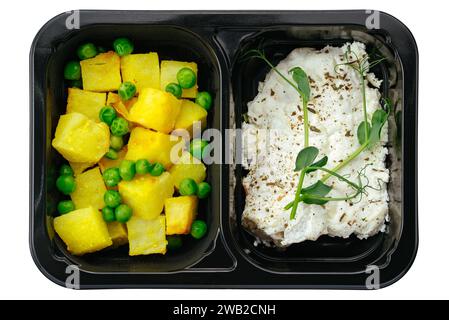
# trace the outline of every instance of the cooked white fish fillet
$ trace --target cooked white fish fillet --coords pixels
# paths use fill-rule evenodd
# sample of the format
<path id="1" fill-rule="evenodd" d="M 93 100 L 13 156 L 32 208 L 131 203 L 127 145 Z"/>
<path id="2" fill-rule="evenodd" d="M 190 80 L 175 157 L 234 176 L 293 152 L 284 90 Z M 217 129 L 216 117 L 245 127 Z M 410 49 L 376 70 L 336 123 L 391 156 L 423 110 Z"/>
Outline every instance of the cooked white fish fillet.
<path id="1" fill-rule="evenodd" d="M 243 124 L 243 152 L 249 174 L 242 180 L 246 194 L 246 203 L 242 218 L 243 225 L 263 240 L 269 240 L 279 246 L 286 246 L 308 240 L 315 240 L 322 235 L 346 238 L 353 234 L 362 239 L 372 236 L 385 229 L 385 222 L 388 217 L 388 197 L 386 185 L 389 178 L 389 172 L 384 162 L 388 151 L 385 146 L 388 128 L 386 124 L 382 132 L 381 142 L 371 150 L 365 150 L 352 162 L 339 172 L 353 181 L 357 181 L 358 172 L 364 168 L 364 183 L 368 182 L 371 187 L 366 189 L 368 194 L 354 200 L 329 202 L 323 206 L 300 203 L 294 220 L 290 220 L 290 210 L 284 210 L 285 206 L 293 200 L 300 174 L 293 171 L 297 154 L 303 148 L 304 134 L 302 103 L 296 91 L 274 72 L 270 70 L 264 82 L 260 83 L 257 96 L 248 105 L 248 123 Z M 310 78 L 311 88 L 311 99 L 309 103 L 310 145 L 317 147 L 320 151 L 317 160 L 326 154 L 329 158 L 327 168 L 334 167 L 359 147 L 356 133 L 359 123 L 363 120 L 362 97 L 359 77 L 355 71 L 347 66 L 338 67 L 336 72 L 335 65 L 344 62 L 344 55 L 348 46 L 359 57 L 366 55 L 364 44 L 356 42 L 347 44 L 340 48 L 328 46 L 321 50 L 309 48 L 294 49 L 276 68 L 286 76 L 290 69 L 297 66 L 303 68 Z M 366 76 L 371 85 L 366 88 L 367 108 L 369 117 L 379 107 L 380 94 L 377 88 L 382 83 L 372 73 Z M 348 185 L 331 177 L 327 182 L 334 187 L 329 196 L 343 196 L 355 192 Z M 306 175 L 304 186 L 310 185 L 321 177 L 321 171 Z"/>

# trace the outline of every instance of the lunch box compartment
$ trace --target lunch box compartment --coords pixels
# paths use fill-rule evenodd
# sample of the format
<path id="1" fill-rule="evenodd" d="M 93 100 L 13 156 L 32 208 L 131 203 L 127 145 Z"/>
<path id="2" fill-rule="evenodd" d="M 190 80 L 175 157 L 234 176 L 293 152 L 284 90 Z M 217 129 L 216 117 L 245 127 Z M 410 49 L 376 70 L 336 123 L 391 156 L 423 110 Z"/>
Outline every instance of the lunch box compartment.
<path id="1" fill-rule="evenodd" d="M 48 180 L 54 181 L 57 170 L 64 160 L 50 144 L 60 115 L 65 113 L 67 97 L 67 88 L 64 84 L 63 73 L 64 66 L 70 59 L 76 59 L 76 49 L 81 43 L 92 42 L 110 49 L 112 43 L 117 36 L 123 36 L 132 38 L 135 46 L 135 52 L 139 53 L 150 52 L 158 52 L 160 60 L 170 60 L 193 61 L 197 62 L 200 76 L 198 80 L 199 89 L 212 92 L 215 98 L 214 103 L 216 110 L 220 110 L 219 90 L 220 74 L 218 63 L 211 49 L 200 37 L 189 31 L 179 27 L 167 26 L 140 26 L 98 25 L 85 28 L 62 39 L 56 40 L 52 43 L 51 53 L 45 75 L 47 85 L 45 89 L 47 94 L 46 104 L 42 106 L 47 115 L 46 123 L 45 160 L 44 168 Z M 220 188 L 214 188 L 210 197 L 206 200 L 200 202 L 199 215 L 206 220 L 209 228 L 207 235 L 199 241 L 187 236 L 185 237 L 182 250 L 169 252 L 165 255 L 153 255 L 128 257 L 128 245 L 112 250 L 105 250 L 79 257 L 71 255 L 66 249 L 65 245 L 57 235 L 51 245 L 56 255 L 62 255 L 88 272 L 165 272 L 182 270 L 196 263 L 213 249 L 215 240 L 217 236 L 220 216 Z M 47 185 L 47 192 L 43 194 L 49 204 L 45 210 L 50 216 L 55 207 L 50 205 L 61 201 L 61 195 L 53 186 L 52 182 Z M 209 166 L 207 181 L 214 186 L 220 185 L 220 166 Z M 208 127 L 220 129 L 220 114 L 213 109 L 208 116 Z M 34 217 L 43 224 L 44 215 Z"/>
<path id="2" fill-rule="evenodd" d="M 236 218 L 231 220 L 233 230 L 232 234 L 242 253 L 256 265 L 274 272 L 300 272 L 314 270 L 331 271 L 337 268 L 341 272 L 357 272 L 364 271 L 367 265 L 376 263 L 392 249 L 395 242 L 399 240 L 400 234 L 389 230 L 400 230 L 402 226 L 401 209 L 401 200 L 391 193 L 401 187 L 400 175 L 392 175 L 389 185 L 389 198 L 396 203 L 390 207 L 390 215 L 400 218 L 391 219 L 387 233 L 380 233 L 363 241 L 354 236 L 346 239 L 323 236 L 316 241 L 309 241 L 292 245 L 286 249 L 271 248 L 261 244 L 255 244 L 255 237 L 244 230 L 240 222 L 245 203 L 245 193 L 240 180 L 248 173 L 238 163 L 235 167 L 235 212 Z M 390 48 L 386 47 L 381 35 L 366 32 L 362 27 L 352 26 L 307 27 L 283 26 L 274 26 L 264 31 L 255 31 L 240 44 L 234 59 L 232 81 L 235 106 L 235 127 L 241 128 L 243 114 L 247 112 L 247 103 L 257 95 L 259 83 L 263 81 L 270 68 L 260 59 L 254 58 L 248 59 L 246 52 L 255 49 L 263 50 L 270 61 L 275 65 L 285 58 L 293 49 L 308 47 L 321 49 L 328 45 L 340 47 L 348 42 L 359 41 L 365 43 L 367 52 L 373 52 L 375 48 L 385 56 L 386 62 L 380 64 L 372 70 L 382 82 L 380 90 L 383 96 L 404 92 L 397 82 L 390 86 L 390 80 L 402 76 L 401 67 Z M 390 120 L 389 127 L 389 168 L 394 167 L 400 171 L 402 166 L 400 157 L 392 156 L 398 152 L 391 150 L 400 146 L 401 141 L 395 141 L 397 126 Z M 401 101 L 402 97 L 396 95 L 397 100 Z"/>
<path id="3" fill-rule="evenodd" d="M 418 240 L 417 209 L 417 107 L 418 61 L 416 44 L 409 30 L 395 18 L 380 12 L 380 28 L 369 30 L 365 27 L 369 11 L 206 11 L 202 12 L 180 11 L 118 11 L 80 10 L 80 29 L 67 29 L 66 21 L 76 12 L 64 13 L 50 20 L 35 37 L 30 54 L 30 104 L 31 126 L 30 151 L 30 248 L 34 261 L 43 274 L 63 287 L 74 268 L 79 270 L 80 288 L 316 288 L 365 289 L 370 265 L 380 268 L 379 287 L 385 287 L 400 279 L 411 266 L 417 251 Z M 199 88 L 213 93 L 214 103 L 208 118 L 208 127 L 222 130 L 222 148 L 229 146 L 225 129 L 240 128 L 247 103 L 255 97 L 258 84 L 269 70 L 261 61 L 240 59 L 249 49 L 264 49 L 269 59 L 276 64 L 296 47 L 322 48 L 327 45 L 339 46 L 349 41 L 362 41 L 369 49 L 377 48 L 388 60 L 375 68 L 374 72 L 383 81 L 381 91 L 399 102 L 389 120 L 388 167 L 391 171 L 388 187 L 390 219 L 387 231 L 365 240 L 322 237 L 314 242 L 308 241 L 282 250 L 254 244 L 255 238 L 240 226 L 245 201 L 241 180 L 246 173 L 241 166 L 230 163 L 226 153 L 222 154 L 223 164 L 208 165 L 208 179 L 213 191 L 211 197 L 202 203 L 200 211 L 210 227 L 207 236 L 199 241 L 189 239 L 180 251 L 159 255 L 129 257 L 127 247 L 76 257 L 70 254 L 51 226 L 51 215 L 60 196 L 54 188 L 56 170 L 63 160 L 50 145 L 58 118 L 66 109 L 66 89 L 62 71 L 66 62 L 74 58 L 77 46 L 87 40 L 110 49 L 113 40 L 121 35 L 133 39 L 136 53 L 158 51 L 160 59 L 172 59 L 197 62 L 199 69 Z"/>

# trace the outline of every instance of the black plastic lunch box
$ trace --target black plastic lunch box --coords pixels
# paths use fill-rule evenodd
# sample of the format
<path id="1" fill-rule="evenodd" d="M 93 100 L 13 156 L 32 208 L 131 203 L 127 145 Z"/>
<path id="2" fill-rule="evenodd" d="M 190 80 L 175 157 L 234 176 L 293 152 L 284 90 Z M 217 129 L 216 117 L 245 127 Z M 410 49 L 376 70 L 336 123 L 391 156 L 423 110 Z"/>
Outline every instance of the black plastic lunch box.
<path id="1" fill-rule="evenodd" d="M 82 11 L 63 13 L 49 21 L 36 35 L 30 51 L 30 109 L 31 125 L 30 148 L 30 248 L 34 261 L 43 274 L 56 283 L 64 286 L 71 270 L 67 266 L 76 266 L 79 270 L 79 288 L 311 288 L 366 289 L 373 266 L 378 267 L 380 287 L 388 286 L 402 277 L 413 263 L 418 247 L 417 186 L 417 131 L 418 53 L 413 36 L 404 24 L 388 14 L 372 11 L 206 11 L 202 12 L 178 11 Z M 391 96 L 397 104 L 389 121 L 389 155 L 387 163 L 392 175 L 388 185 L 390 220 L 387 231 L 365 240 L 322 237 L 317 241 L 298 244 L 283 250 L 256 245 L 253 237 L 242 228 L 240 221 L 245 201 L 241 180 L 245 173 L 241 166 L 230 163 L 208 166 L 208 176 L 213 192 L 209 200 L 201 208 L 209 227 L 208 235 L 199 241 L 190 240 L 180 251 L 159 255 L 128 257 L 127 248 L 104 251 L 79 257 L 72 256 L 52 229 L 51 218 L 58 195 L 54 188 L 54 173 L 61 160 L 51 143 L 58 117 L 65 111 L 66 97 L 63 75 L 64 64 L 73 57 L 78 45 L 88 40 L 110 48 L 113 39 L 124 35 L 134 41 L 137 52 L 157 51 L 162 59 L 173 59 L 197 62 L 199 67 L 199 87 L 214 94 L 214 109 L 209 113 L 208 126 L 222 130 L 240 127 L 247 103 L 256 95 L 258 82 L 263 80 L 268 68 L 260 61 L 240 59 L 246 51 L 256 48 L 264 49 L 270 60 L 277 63 L 294 48 L 307 46 L 321 48 L 327 45 L 341 45 L 349 41 L 362 41 L 371 49 L 379 50 L 386 60 L 373 71 L 383 81 L 382 94 Z M 71 29 L 70 18 L 79 13 L 79 28 Z M 377 19 L 378 28 L 372 28 L 371 19 Z"/>

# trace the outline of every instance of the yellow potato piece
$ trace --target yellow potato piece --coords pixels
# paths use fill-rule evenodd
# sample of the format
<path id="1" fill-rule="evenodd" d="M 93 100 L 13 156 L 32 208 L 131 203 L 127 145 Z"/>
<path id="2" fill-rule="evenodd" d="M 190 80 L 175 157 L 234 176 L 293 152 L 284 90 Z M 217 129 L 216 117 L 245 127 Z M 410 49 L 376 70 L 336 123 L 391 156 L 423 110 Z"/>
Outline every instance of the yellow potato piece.
<path id="1" fill-rule="evenodd" d="M 165 210 L 167 230 L 167 235 L 182 234 L 186 234 L 190 233 L 192 222 L 196 218 L 198 205 L 198 198 L 195 196 L 182 196 L 178 197 L 169 198 L 165 200 Z"/>
<path id="2" fill-rule="evenodd" d="M 134 216 L 146 219 L 154 219 L 163 211 L 164 201 L 167 198 L 172 197 L 174 190 L 173 182 L 169 173 L 165 172 L 158 177 L 147 175 L 136 176 L 132 181 L 126 181 L 122 180 L 118 185 L 118 189 L 122 197 L 123 202 L 131 207 Z"/>
<path id="3" fill-rule="evenodd" d="M 139 94 L 143 88 L 149 88 L 160 89 L 160 73 L 158 53 L 152 52 L 147 54 L 132 54 L 121 57 L 121 71 L 123 82 L 127 81 L 132 82 L 136 85 L 137 91 Z"/>
<path id="4" fill-rule="evenodd" d="M 102 173 L 104 173 L 107 169 L 115 167 L 118 168 L 120 164 L 125 158 L 127 151 L 127 146 L 124 146 L 118 153 L 118 159 L 114 160 L 103 157 L 99 162 L 99 166 Z"/>
<path id="5" fill-rule="evenodd" d="M 100 211 L 91 207 L 72 211 L 54 219 L 54 228 L 56 232 L 61 238 L 67 246 L 68 251 L 75 255 L 81 255 L 101 250 L 112 245 L 111 239 L 109 235 L 107 226 L 103 219 Z"/>
<path id="6" fill-rule="evenodd" d="M 175 129 L 183 129 L 189 131 L 190 137 L 193 137 L 193 127 L 195 123 L 195 128 L 199 128 L 201 130 L 205 129 L 206 125 L 207 114 L 208 114 L 206 110 L 197 104 L 189 100 L 182 100 L 181 109 L 180 113 L 177 118 L 175 124 Z"/>
<path id="7" fill-rule="evenodd" d="M 121 83 L 120 64 L 120 58 L 113 50 L 106 53 L 101 53 L 94 57 L 89 59 L 83 60 L 80 62 L 82 75 L 83 87 L 84 90 L 99 92 L 117 91 Z"/>
<path id="8" fill-rule="evenodd" d="M 179 70 L 185 67 L 189 68 L 193 70 L 198 80 L 198 68 L 196 63 L 192 62 L 187 62 L 167 60 L 162 60 L 160 69 L 161 73 L 160 79 L 161 83 L 161 90 L 165 91 L 165 87 L 170 83 L 178 83 L 177 78 L 177 74 Z M 189 89 L 182 89 L 182 98 L 196 98 L 198 91 L 198 86 L 196 83 L 195 86 Z"/>
<path id="9" fill-rule="evenodd" d="M 77 176 L 82 173 L 87 169 L 93 166 L 95 164 L 93 163 L 85 163 L 69 162 L 69 164 L 71 167 L 74 173 L 74 176 Z"/>
<path id="10" fill-rule="evenodd" d="M 153 219 L 144 219 L 133 216 L 127 223 L 129 246 L 129 256 L 156 254 L 165 254 L 166 252 L 167 243 L 165 231 L 165 215 L 161 215 Z"/>
<path id="11" fill-rule="evenodd" d="M 112 92 L 108 92 L 107 100 L 106 104 L 113 107 L 119 115 L 120 115 L 127 120 L 130 121 L 129 116 L 129 111 L 132 105 L 137 102 L 137 97 L 134 97 L 127 101 L 122 101 L 118 95 L 118 94 Z M 132 125 L 130 122 L 130 127 L 132 127 Z"/>
<path id="12" fill-rule="evenodd" d="M 144 88 L 140 93 L 136 103 L 133 104 L 129 111 L 129 120 L 139 124 L 147 128 L 166 133 L 170 133 L 173 129 L 181 108 L 181 101 L 168 92 L 150 88 Z"/>
<path id="13" fill-rule="evenodd" d="M 128 144 L 128 150 L 125 158 L 128 160 L 132 160 L 136 161 L 140 159 L 146 159 L 152 163 L 159 162 L 167 169 L 171 167 L 172 163 L 172 159 L 178 158 L 183 145 L 182 138 L 153 131 L 139 127 L 135 127 L 131 132 Z"/>
<path id="14" fill-rule="evenodd" d="M 70 196 L 75 205 L 75 208 L 81 208 L 92 207 L 96 209 L 101 209 L 105 206 L 103 198 L 104 194 L 107 190 L 101 173 L 98 167 L 89 170 L 76 176 L 75 178 L 76 186 L 75 190 Z"/>
<path id="15" fill-rule="evenodd" d="M 101 108 L 105 107 L 106 99 L 106 93 L 92 92 L 75 88 L 69 88 L 68 90 L 67 109 L 67 113 L 77 112 L 83 114 L 92 120 L 100 123 L 99 115 Z"/>
<path id="16" fill-rule="evenodd" d="M 70 113 L 60 117 L 56 130 L 52 145 L 64 158 L 70 162 L 87 163 L 97 163 L 101 158 L 109 149 L 109 139 L 110 135 L 109 128 L 105 123 L 97 123 L 84 115 L 79 113 Z"/>
<path id="17" fill-rule="evenodd" d="M 193 179 L 197 183 L 203 182 L 206 177 L 206 166 L 199 160 L 194 157 L 188 152 L 184 151 L 181 156 L 178 162 L 171 167 L 169 171 L 172 177 L 173 182 L 176 188 L 179 189 L 179 186 L 182 180 L 189 178 Z"/>
<path id="18" fill-rule="evenodd" d="M 112 241 L 114 247 L 117 247 L 128 243 L 128 235 L 127 231 L 126 226 L 125 224 L 115 221 L 113 222 L 107 223 L 108 231 Z"/>

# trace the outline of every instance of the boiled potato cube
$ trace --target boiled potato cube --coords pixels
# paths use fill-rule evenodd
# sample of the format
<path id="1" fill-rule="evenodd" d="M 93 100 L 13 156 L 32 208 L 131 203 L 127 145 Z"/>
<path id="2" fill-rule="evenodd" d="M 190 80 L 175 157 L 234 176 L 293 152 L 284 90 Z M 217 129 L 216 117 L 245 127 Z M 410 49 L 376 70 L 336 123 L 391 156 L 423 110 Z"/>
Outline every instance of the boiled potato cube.
<path id="1" fill-rule="evenodd" d="M 183 145 L 182 138 L 153 131 L 139 127 L 135 127 L 131 132 L 128 144 L 128 150 L 125 159 L 132 160 L 146 159 L 152 163 L 159 162 L 167 169 L 171 167 L 172 163 L 172 156 L 178 157 Z"/>
<path id="2" fill-rule="evenodd" d="M 179 186 L 182 180 L 186 178 L 191 178 L 197 183 L 203 182 L 206 177 L 206 166 L 199 160 L 194 157 L 188 152 L 184 151 L 181 156 L 179 160 L 171 167 L 169 171 L 172 177 L 173 182 L 176 188 L 179 189 Z"/>
<path id="3" fill-rule="evenodd" d="M 127 120 L 130 121 L 129 116 L 129 111 L 132 106 L 136 101 L 137 103 L 137 97 L 132 98 L 127 101 L 122 101 L 118 95 L 118 94 L 111 92 L 109 92 L 107 98 L 106 104 L 110 106 L 114 107 L 117 113 Z M 132 126 L 131 122 L 129 125 Z"/>
<path id="4" fill-rule="evenodd" d="M 191 137 L 193 136 L 193 127 L 195 123 L 196 128 L 203 130 L 206 126 L 207 111 L 203 108 L 197 104 L 189 100 L 182 100 L 181 109 L 180 113 L 175 123 L 175 129 L 184 129 L 188 131 Z"/>
<path id="5" fill-rule="evenodd" d="M 181 101 L 168 92 L 150 88 L 144 88 L 140 93 L 136 103 L 135 102 L 129 111 L 129 117 L 130 121 L 137 123 L 147 128 L 165 133 L 169 133 L 174 129 L 175 123 L 181 108 Z"/>
<path id="6" fill-rule="evenodd" d="M 191 225 L 197 214 L 198 202 L 198 198 L 195 196 L 182 196 L 178 197 L 169 198 L 165 200 L 165 210 L 167 229 L 167 235 L 182 234 L 186 234 L 190 233 Z"/>
<path id="7" fill-rule="evenodd" d="M 84 90 L 100 92 L 117 91 L 121 83 L 120 66 L 120 58 L 113 50 L 106 53 L 101 53 L 94 57 L 80 62 L 82 75 L 83 87 Z"/>
<path id="8" fill-rule="evenodd" d="M 74 203 L 76 208 L 81 208 L 92 207 L 96 209 L 100 209 L 105 206 L 103 198 L 104 194 L 107 190 L 101 173 L 98 167 L 89 170 L 76 176 L 75 178 L 76 188 L 74 192 L 70 195 L 72 200 Z"/>
<path id="9" fill-rule="evenodd" d="M 93 166 L 95 164 L 93 163 L 85 163 L 69 162 L 69 164 L 71 167 L 74 173 L 74 176 L 76 176 L 82 173 L 87 169 Z"/>
<path id="10" fill-rule="evenodd" d="M 69 88 L 68 90 L 67 109 L 67 113 L 77 112 L 83 114 L 92 120 L 100 122 L 99 115 L 101 108 L 105 106 L 106 100 L 106 93 L 91 92 L 75 88 Z"/>
<path id="11" fill-rule="evenodd" d="M 153 219 L 144 219 L 133 216 L 127 223 L 129 246 L 129 256 L 156 254 L 165 254 L 166 252 L 167 243 L 165 231 L 165 215 L 160 215 Z"/>
<path id="12" fill-rule="evenodd" d="M 128 81 L 133 82 L 136 86 L 138 94 L 144 88 L 149 88 L 160 89 L 160 73 L 158 53 L 152 52 L 147 54 L 132 54 L 121 57 L 121 71 L 123 82 Z"/>
<path id="13" fill-rule="evenodd" d="M 61 238 L 67 246 L 68 251 L 75 255 L 81 255 L 101 250 L 112 245 L 111 239 L 109 235 L 107 226 L 103 219 L 102 215 L 100 211 L 91 207 L 86 208 L 77 209 L 54 219 L 54 228 L 56 232 Z"/>
<path id="14" fill-rule="evenodd" d="M 125 145 L 118 153 L 118 158 L 115 160 L 114 160 L 104 157 L 99 161 L 99 166 L 102 173 L 108 169 L 111 168 L 115 167 L 118 168 L 120 164 L 125 158 L 127 151 L 127 146 Z"/>
<path id="15" fill-rule="evenodd" d="M 165 172 L 158 177 L 156 177 L 149 175 L 136 176 L 132 181 L 126 181 L 122 180 L 118 185 L 118 189 L 122 197 L 123 202 L 130 206 L 133 211 L 133 216 L 134 216 L 146 219 L 154 219 L 162 212 L 165 199 L 171 197 L 174 192 L 174 186 L 169 172 Z"/>
<path id="16" fill-rule="evenodd" d="M 162 60 L 161 63 L 161 77 L 160 75 L 161 87 L 160 85 L 161 90 L 165 90 L 165 88 L 168 84 L 173 82 L 177 84 L 177 74 L 179 70 L 185 67 L 192 69 L 197 76 L 198 71 L 197 64 L 193 62 L 186 62 L 166 60 Z M 189 89 L 183 89 L 182 94 L 182 98 L 196 98 L 198 91 L 198 86 L 196 83 L 195 86 Z"/>
<path id="17" fill-rule="evenodd" d="M 52 145 L 62 156 L 70 162 L 95 163 L 99 161 L 104 154 L 109 150 L 109 140 L 110 136 L 109 127 L 104 123 L 97 123 L 80 113 L 70 113 L 60 117 L 56 130 Z"/>
<path id="18" fill-rule="evenodd" d="M 114 247 L 117 247 L 125 244 L 128 243 L 128 235 L 127 231 L 126 226 L 125 224 L 116 221 L 108 223 L 107 222 L 108 231 L 112 241 Z"/>

